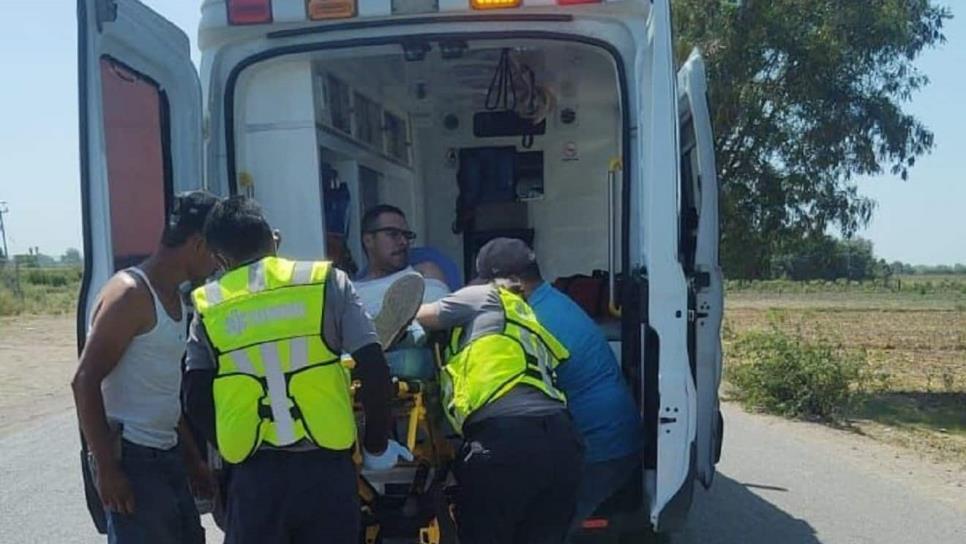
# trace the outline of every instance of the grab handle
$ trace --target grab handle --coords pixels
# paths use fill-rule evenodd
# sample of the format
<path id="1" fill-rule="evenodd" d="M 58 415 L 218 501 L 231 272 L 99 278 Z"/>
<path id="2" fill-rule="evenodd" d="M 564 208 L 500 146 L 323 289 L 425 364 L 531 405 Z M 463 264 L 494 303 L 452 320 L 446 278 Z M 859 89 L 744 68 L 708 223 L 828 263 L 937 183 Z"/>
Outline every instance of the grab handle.
<path id="1" fill-rule="evenodd" d="M 616 261 L 615 214 L 615 187 L 621 182 L 618 173 L 622 171 L 622 162 L 620 158 L 612 158 L 608 170 L 607 186 L 608 216 L 607 249 L 608 253 L 608 310 L 613 317 L 621 317 L 621 311 L 616 302 L 616 280 L 617 266 Z"/>

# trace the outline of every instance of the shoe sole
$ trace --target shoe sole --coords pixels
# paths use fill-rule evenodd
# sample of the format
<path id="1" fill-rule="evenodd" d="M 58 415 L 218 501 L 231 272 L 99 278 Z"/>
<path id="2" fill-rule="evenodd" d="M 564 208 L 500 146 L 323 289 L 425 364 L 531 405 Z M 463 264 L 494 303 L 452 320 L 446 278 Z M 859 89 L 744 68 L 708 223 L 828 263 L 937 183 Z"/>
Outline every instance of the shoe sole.
<path id="1" fill-rule="evenodd" d="M 425 286 L 423 278 L 419 274 L 414 273 L 404 275 L 391 284 L 383 296 L 383 303 L 380 312 L 373 320 L 377 335 L 384 350 L 388 349 L 398 338 L 404 330 L 415 317 L 422 303 Z"/>

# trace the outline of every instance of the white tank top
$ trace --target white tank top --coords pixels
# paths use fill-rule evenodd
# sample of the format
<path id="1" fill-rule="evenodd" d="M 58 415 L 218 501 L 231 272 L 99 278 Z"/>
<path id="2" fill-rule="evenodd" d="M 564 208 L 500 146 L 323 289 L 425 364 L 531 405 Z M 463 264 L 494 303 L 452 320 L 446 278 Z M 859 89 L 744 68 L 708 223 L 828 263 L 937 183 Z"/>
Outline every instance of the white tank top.
<path id="1" fill-rule="evenodd" d="M 136 267 L 125 271 L 140 278 L 148 287 L 152 296 L 156 319 L 156 324 L 151 330 L 133 338 L 117 365 L 102 383 L 102 392 L 106 414 L 110 423 L 123 425 L 123 438 L 136 444 L 159 449 L 170 449 L 178 444 L 177 428 L 181 414 L 180 396 L 182 373 L 181 363 L 186 344 L 185 309 L 181 304 L 181 320 L 177 321 L 169 316 L 145 273 Z"/>

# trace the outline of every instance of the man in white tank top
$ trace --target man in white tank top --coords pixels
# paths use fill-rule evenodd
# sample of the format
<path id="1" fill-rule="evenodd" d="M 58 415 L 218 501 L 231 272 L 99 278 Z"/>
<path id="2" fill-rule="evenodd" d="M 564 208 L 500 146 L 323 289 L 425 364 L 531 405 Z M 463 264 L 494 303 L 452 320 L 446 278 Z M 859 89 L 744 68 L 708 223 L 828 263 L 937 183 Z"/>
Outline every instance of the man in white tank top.
<path id="1" fill-rule="evenodd" d="M 98 492 L 105 510 L 109 542 L 119 544 L 132 543 L 183 544 L 204 543 L 204 534 L 192 494 L 211 495 L 211 477 L 182 418 L 180 399 L 182 371 L 181 362 L 185 348 L 187 323 L 179 286 L 186 282 L 199 283 L 214 272 L 216 265 L 207 248 L 202 235 L 205 219 L 218 200 L 213 195 L 201 191 L 177 195 L 157 250 L 139 266 L 116 273 L 100 292 L 78 368 L 71 385 Z"/>

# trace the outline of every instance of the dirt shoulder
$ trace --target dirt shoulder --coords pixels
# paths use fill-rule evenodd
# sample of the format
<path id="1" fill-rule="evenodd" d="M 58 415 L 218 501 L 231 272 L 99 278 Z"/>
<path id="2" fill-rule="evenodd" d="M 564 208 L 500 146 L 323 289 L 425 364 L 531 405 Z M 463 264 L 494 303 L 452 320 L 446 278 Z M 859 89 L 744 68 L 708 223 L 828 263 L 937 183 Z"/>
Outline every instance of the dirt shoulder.
<path id="1" fill-rule="evenodd" d="M 921 452 L 939 461 L 954 462 L 966 468 L 966 333 L 966 299 L 959 294 L 921 296 L 913 294 L 845 293 L 784 294 L 776 293 L 738 293 L 727 295 L 724 335 L 726 365 L 735 363 L 727 356 L 730 345 L 739 335 L 756 330 L 769 330 L 774 327 L 806 340 L 822 339 L 864 356 L 870 373 L 881 378 L 881 382 L 866 384 L 869 393 L 845 415 L 851 430 L 887 443 Z"/>
<path id="2" fill-rule="evenodd" d="M 73 409 L 73 404 L 69 384 L 76 366 L 76 344 L 75 321 L 72 316 L 24 316 L 0 318 L 0 437 L 28 426 L 32 422 L 50 415 Z"/>

